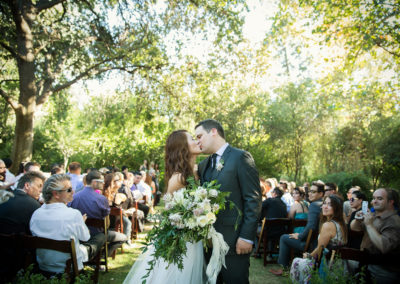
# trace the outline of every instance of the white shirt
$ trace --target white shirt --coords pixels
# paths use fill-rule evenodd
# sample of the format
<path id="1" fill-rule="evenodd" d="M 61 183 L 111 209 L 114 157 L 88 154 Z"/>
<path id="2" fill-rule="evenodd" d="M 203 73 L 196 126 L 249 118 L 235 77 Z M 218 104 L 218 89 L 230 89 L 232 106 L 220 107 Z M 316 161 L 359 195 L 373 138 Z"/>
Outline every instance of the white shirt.
<path id="1" fill-rule="evenodd" d="M 290 207 L 294 204 L 294 200 L 292 196 L 289 192 L 286 192 L 281 198 L 282 201 L 286 204 L 287 208 L 287 212 L 291 211 L 290 210 Z"/>
<path id="2" fill-rule="evenodd" d="M 218 164 L 220 160 L 221 159 L 224 152 L 229 145 L 229 143 L 226 143 L 215 152 L 217 155 L 216 160 L 216 164 Z"/>
<path id="3" fill-rule="evenodd" d="M 152 191 L 151 187 L 142 180 L 137 184 L 137 188 L 143 195 L 147 197 L 147 203 L 151 203 L 152 197 Z"/>
<path id="4" fill-rule="evenodd" d="M 73 238 L 75 242 L 78 267 L 79 270 L 83 269 L 83 262 L 89 261 L 86 247 L 79 244 L 79 240 L 84 241 L 88 241 L 90 237 L 90 234 L 88 229 L 84 222 L 81 212 L 79 210 L 67 207 L 64 203 L 53 203 L 51 204 L 44 204 L 34 212 L 30 221 L 30 228 L 32 235 L 57 240 L 69 240 Z M 70 258 L 69 254 L 51 250 L 43 249 L 37 249 L 37 260 L 41 269 L 47 271 L 59 273 L 64 273 L 66 260 Z"/>

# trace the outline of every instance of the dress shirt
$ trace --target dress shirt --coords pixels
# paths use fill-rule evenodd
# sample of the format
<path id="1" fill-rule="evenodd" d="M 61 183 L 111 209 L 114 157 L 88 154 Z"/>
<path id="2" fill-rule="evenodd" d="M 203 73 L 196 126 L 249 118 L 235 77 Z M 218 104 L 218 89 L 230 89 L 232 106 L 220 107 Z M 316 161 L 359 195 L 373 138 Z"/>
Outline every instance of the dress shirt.
<path id="1" fill-rule="evenodd" d="M 217 154 L 216 160 L 216 164 L 218 164 L 221 159 L 222 156 L 224 152 L 229 145 L 229 143 L 226 143 L 216 151 L 215 154 Z"/>
<path id="2" fill-rule="evenodd" d="M 86 247 L 80 244 L 79 240 L 84 241 L 88 241 L 90 237 L 90 234 L 88 229 L 84 222 L 82 215 L 78 210 L 68 207 L 62 203 L 53 203 L 51 204 L 44 204 L 33 213 L 30 223 L 30 227 L 32 235 L 56 240 L 69 240 L 73 238 L 75 242 L 78 267 L 79 270 L 83 269 L 83 262 L 89 261 Z M 46 249 L 37 249 L 37 259 L 39 266 L 42 270 L 58 273 L 64 273 L 66 260 L 70 258 L 70 254 Z"/>
<path id="3" fill-rule="evenodd" d="M 282 197 L 281 196 L 282 201 L 286 204 L 287 208 L 287 212 L 289 212 L 291 207 L 294 203 L 294 200 L 292 196 L 289 192 L 285 192 L 287 193 L 284 193 Z"/>
<path id="4" fill-rule="evenodd" d="M 87 186 L 80 191 L 74 194 L 73 199 L 69 206 L 73 208 L 78 209 L 82 214 L 87 214 L 88 219 L 89 218 L 103 219 L 110 214 L 110 208 L 106 197 L 97 193 L 91 187 Z M 99 228 L 88 227 L 92 235 L 103 231 Z"/>
<path id="5" fill-rule="evenodd" d="M 83 189 L 84 185 L 82 181 L 82 175 L 79 175 L 71 173 L 67 173 L 70 177 L 71 186 L 75 192 L 77 192 Z"/>

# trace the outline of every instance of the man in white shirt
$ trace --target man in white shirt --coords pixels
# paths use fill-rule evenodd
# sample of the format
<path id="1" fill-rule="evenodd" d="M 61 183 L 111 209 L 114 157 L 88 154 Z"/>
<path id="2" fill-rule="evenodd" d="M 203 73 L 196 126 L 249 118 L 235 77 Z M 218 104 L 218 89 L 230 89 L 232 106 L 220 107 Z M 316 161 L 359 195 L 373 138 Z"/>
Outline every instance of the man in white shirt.
<path id="1" fill-rule="evenodd" d="M 79 210 L 68 207 L 65 205 L 72 201 L 74 192 L 71 186 L 70 177 L 66 174 L 57 174 L 52 176 L 45 182 L 42 192 L 45 204 L 33 213 L 30 223 L 30 227 L 32 235 L 57 240 L 69 240 L 74 237 L 76 248 L 76 253 L 79 270 L 83 269 L 83 263 L 96 256 L 99 250 L 103 245 L 105 241 L 105 237 L 102 233 L 94 235 L 90 240 L 90 233 L 85 223 L 86 215 L 82 216 Z M 37 249 L 37 259 L 40 269 L 44 271 L 57 274 L 64 272 L 66 260 L 70 258 L 68 254 L 51 250 Z"/>

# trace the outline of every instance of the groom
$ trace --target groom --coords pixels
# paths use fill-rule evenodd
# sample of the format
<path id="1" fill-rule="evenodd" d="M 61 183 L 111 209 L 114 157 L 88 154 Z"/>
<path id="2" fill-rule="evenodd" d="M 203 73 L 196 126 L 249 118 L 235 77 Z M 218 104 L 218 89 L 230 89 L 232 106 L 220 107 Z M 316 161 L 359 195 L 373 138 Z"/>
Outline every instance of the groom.
<path id="1" fill-rule="evenodd" d="M 250 255 L 257 228 L 257 223 L 261 208 L 261 192 L 258 173 L 252 156 L 247 152 L 231 147 L 225 140 L 224 130 L 218 121 L 211 119 L 207 119 L 197 124 L 195 131 L 199 145 L 203 153 L 212 154 L 198 165 L 198 169 L 201 183 L 207 182 L 213 180 L 217 180 L 221 191 L 232 192 L 228 199 L 234 202 L 238 208 L 243 214 L 239 220 L 237 209 L 229 209 L 219 212 L 217 220 L 214 225 L 216 231 L 221 233 L 230 248 L 228 253 L 225 258 L 226 264 L 226 268 L 223 267 L 216 283 L 249 283 L 249 277 Z M 235 225 L 238 220 L 238 226 L 235 231 Z"/>

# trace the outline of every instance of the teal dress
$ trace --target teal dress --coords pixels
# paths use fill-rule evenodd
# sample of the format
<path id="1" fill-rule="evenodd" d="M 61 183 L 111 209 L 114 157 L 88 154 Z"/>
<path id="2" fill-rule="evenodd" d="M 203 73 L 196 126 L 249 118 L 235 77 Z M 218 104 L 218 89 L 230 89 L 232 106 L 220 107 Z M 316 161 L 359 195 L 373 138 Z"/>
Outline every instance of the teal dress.
<path id="1" fill-rule="evenodd" d="M 301 213 L 296 213 L 294 217 L 294 219 L 307 219 L 308 217 L 308 213 L 306 212 L 304 212 L 304 207 L 308 208 L 307 204 L 303 202 L 300 202 L 300 203 L 302 207 L 303 212 Z M 294 227 L 293 233 L 299 233 L 299 234 L 303 232 L 305 227 L 296 227 L 295 229 Z"/>

